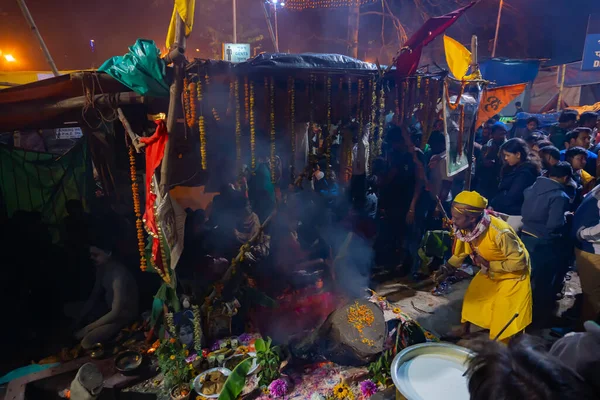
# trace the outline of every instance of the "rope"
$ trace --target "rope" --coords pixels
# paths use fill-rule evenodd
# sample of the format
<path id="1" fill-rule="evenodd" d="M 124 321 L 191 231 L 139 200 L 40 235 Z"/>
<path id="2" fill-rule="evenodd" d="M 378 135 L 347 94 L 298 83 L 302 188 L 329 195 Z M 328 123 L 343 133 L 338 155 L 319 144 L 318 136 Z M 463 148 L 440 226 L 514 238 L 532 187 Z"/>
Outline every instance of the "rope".
<path id="1" fill-rule="evenodd" d="M 104 125 L 111 123 L 118 119 L 117 109 L 118 103 L 116 94 L 105 94 L 103 90 L 97 74 L 92 72 L 91 77 L 91 82 L 86 85 L 86 77 L 90 76 L 90 74 L 84 74 L 82 80 L 82 89 L 84 94 L 85 100 L 82 110 L 82 120 L 92 129 L 97 129 Z M 96 90 L 99 90 L 100 94 L 106 99 L 110 113 L 106 115 L 102 112 L 101 108 L 96 106 Z M 96 118 L 101 121 L 95 126 L 90 123 L 86 117 L 86 114 L 91 110 L 92 110 Z"/>

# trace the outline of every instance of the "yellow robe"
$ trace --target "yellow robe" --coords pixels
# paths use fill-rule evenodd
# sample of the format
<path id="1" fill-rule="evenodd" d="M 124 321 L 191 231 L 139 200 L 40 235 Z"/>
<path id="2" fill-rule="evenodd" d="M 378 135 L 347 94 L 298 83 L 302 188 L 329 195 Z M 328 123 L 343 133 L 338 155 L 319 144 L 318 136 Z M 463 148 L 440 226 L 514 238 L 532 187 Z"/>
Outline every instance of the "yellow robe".
<path id="1" fill-rule="evenodd" d="M 524 330 L 532 322 L 532 299 L 530 279 L 530 259 L 527 250 L 512 228 L 504 221 L 491 215 L 491 222 L 486 232 L 469 244 L 458 240 L 454 243 L 453 254 L 448 263 L 455 267 L 459 267 L 465 258 L 472 253 L 473 249 L 490 264 L 488 275 L 480 272 L 471 281 L 464 298 L 462 314 L 463 323 L 467 321 L 490 331 L 490 338 L 494 338 L 511 319 L 516 312 L 520 314 L 501 335 L 500 340 L 508 338 Z"/>

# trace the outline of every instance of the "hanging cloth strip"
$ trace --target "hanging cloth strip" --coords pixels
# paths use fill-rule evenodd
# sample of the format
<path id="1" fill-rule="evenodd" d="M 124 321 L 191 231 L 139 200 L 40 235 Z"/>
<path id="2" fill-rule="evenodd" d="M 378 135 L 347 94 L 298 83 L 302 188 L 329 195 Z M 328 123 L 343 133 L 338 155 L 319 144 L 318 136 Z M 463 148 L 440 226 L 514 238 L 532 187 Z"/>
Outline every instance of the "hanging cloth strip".
<path id="1" fill-rule="evenodd" d="M 145 183 L 146 195 L 145 210 L 143 218 L 147 231 L 152 237 L 152 256 L 153 264 L 160 270 L 158 274 L 164 275 L 163 280 L 167 275 L 162 258 L 160 245 L 159 230 L 156 219 L 156 210 L 155 208 L 157 196 L 157 189 L 153 183 L 153 177 L 156 170 L 160 165 L 164 155 L 164 151 L 168 138 L 167 128 L 164 120 L 156 121 L 157 127 L 155 133 L 150 137 L 139 139 L 145 146 L 146 176 Z"/>

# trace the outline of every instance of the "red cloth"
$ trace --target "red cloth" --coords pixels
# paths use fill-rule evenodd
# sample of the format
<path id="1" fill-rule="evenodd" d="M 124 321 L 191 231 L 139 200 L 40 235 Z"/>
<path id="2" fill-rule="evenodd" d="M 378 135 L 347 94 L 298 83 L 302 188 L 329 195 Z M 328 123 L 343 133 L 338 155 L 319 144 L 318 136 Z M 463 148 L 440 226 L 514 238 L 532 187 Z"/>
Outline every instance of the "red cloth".
<path id="1" fill-rule="evenodd" d="M 396 71 L 398 75 L 403 77 L 411 75 L 415 73 L 418 67 L 423 47 L 428 44 L 441 34 L 455 22 L 462 14 L 477 2 L 473 1 L 468 5 L 445 15 L 428 19 L 421 27 L 421 28 L 410 37 L 404 46 L 410 50 L 402 51 L 396 61 Z"/>
<path id="2" fill-rule="evenodd" d="M 164 151 L 168 138 L 168 134 L 165 122 L 162 120 L 156 121 L 157 127 L 155 133 L 150 137 L 143 137 L 139 140 L 145 144 L 146 180 L 145 184 L 146 196 L 145 209 L 143 218 L 147 229 L 152 235 L 152 259 L 156 266 L 164 270 L 163 260 L 160 256 L 160 242 L 157 236 L 158 232 L 158 228 L 154 211 L 154 206 L 157 198 L 156 191 L 151 190 L 152 179 L 156 170 L 160 165 L 164 155 Z"/>

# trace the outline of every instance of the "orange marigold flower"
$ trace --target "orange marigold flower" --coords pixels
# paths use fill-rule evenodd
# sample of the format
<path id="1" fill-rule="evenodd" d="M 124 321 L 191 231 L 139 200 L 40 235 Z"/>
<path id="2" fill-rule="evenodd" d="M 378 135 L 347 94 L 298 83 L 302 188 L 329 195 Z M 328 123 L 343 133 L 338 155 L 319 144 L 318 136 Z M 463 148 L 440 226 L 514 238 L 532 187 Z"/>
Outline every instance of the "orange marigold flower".
<path id="1" fill-rule="evenodd" d="M 173 344 L 177 341 L 176 340 L 175 338 L 171 338 L 170 340 L 169 338 L 169 342 L 172 344 Z"/>

